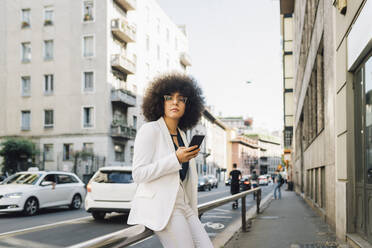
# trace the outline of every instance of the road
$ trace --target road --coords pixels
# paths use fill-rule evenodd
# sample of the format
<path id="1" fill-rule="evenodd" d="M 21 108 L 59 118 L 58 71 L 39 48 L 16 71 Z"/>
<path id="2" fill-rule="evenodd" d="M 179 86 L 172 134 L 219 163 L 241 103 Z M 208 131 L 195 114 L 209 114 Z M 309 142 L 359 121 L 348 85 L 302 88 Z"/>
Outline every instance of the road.
<path id="1" fill-rule="evenodd" d="M 126 223 L 127 219 L 127 215 L 111 214 L 103 221 L 96 221 L 87 213 L 83 209 L 72 211 L 65 208 L 56 208 L 42 211 L 39 215 L 31 217 L 25 217 L 20 214 L 0 214 L 0 248 L 5 247 L 16 247 L 39 248 L 46 247 L 51 248 L 64 247 L 75 244 L 128 227 Z M 209 235 L 212 239 L 218 233 L 222 231 L 232 222 L 241 216 L 240 209 L 236 210 L 232 209 L 231 204 L 227 204 L 204 214 L 201 219 Z M 203 203 L 230 195 L 229 187 L 222 185 L 212 191 L 200 192 L 198 195 L 199 203 Z M 144 241 L 130 246 L 135 248 L 156 247 L 161 247 L 159 240 L 154 236 Z M 262 186 L 263 197 L 273 190 L 273 185 L 268 186 Z M 252 196 L 248 196 L 246 202 L 248 210 L 254 204 Z"/>

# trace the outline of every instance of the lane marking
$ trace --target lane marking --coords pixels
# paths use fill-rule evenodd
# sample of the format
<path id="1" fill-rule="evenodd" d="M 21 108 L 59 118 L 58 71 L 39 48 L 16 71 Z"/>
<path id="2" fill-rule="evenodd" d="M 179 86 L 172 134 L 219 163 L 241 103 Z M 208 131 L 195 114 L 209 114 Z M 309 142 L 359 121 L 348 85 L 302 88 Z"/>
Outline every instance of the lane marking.
<path id="1" fill-rule="evenodd" d="M 25 233 L 30 232 L 37 231 L 50 228 L 53 227 L 79 221 L 89 219 L 93 219 L 93 217 L 91 216 L 87 216 L 85 217 L 84 217 L 68 220 L 54 223 L 37 226 L 34 227 L 17 230 L 3 233 L 0 233 L 0 239 L 7 237 L 15 236 L 16 235 Z"/>
<path id="2" fill-rule="evenodd" d="M 225 191 L 221 191 L 207 194 L 200 196 L 198 196 L 198 199 L 204 198 L 210 196 L 223 193 L 229 192 L 231 190 L 227 190 Z"/>

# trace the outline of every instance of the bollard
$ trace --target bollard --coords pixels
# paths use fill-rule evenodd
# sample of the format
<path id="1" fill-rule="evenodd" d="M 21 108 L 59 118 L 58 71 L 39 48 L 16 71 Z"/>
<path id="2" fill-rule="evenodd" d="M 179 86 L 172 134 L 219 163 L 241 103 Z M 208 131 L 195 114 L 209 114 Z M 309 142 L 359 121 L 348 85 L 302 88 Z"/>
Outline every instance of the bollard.
<path id="1" fill-rule="evenodd" d="M 246 232 L 246 196 L 244 196 L 240 199 L 242 200 L 241 206 L 242 205 L 241 211 L 242 217 L 242 231 L 245 232 Z"/>
<path id="2" fill-rule="evenodd" d="M 259 214 L 260 212 L 260 208 L 261 194 L 261 190 L 260 188 L 257 192 L 256 203 L 256 213 Z"/>

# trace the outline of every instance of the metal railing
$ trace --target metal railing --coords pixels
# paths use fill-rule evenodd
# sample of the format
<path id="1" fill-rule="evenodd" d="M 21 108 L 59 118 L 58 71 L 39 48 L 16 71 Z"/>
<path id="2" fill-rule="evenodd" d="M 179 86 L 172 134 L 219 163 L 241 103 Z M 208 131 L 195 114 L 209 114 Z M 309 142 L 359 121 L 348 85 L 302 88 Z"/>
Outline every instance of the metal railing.
<path id="1" fill-rule="evenodd" d="M 68 248 L 122 248 L 141 241 L 153 235 L 153 231 L 141 225 L 137 225 L 128 228 L 93 239 L 87 241 L 76 245 L 71 246 Z M 230 196 L 229 196 L 205 203 L 198 205 L 199 219 L 203 213 L 230 202 L 240 199 L 242 199 L 241 204 L 242 230 L 244 232 L 246 232 L 246 196 L 249 194 L 256 194 L 256 202 L 257 206 L 256 210 L 257 214 L 259 213 L 261 198 L 261 189 L 259 187 Z"/>

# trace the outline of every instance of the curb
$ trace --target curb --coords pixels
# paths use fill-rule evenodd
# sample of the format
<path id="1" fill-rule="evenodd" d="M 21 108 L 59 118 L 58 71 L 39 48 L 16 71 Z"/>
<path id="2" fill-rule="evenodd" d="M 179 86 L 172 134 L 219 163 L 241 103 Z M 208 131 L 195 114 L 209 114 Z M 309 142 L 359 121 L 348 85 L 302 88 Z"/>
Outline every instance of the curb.
<path id="1" fill-rule="evenodd" d="M 241 230 L 241 226 L 242 222 L 241 218 L 239 218 L 236 220 L 231 224 L 222 232 L 217 234 L 216 237 L 212 240 L 213 246 L 214 248 L 224 247 L 226 243 L 230 241 L 230 240 L 235 234 Z M 271 191 L 261 202 L 260 207 L 260 212 L 262 213 L 265 208 L 266 208 L 273 198 L 273 192 L 275 191 Z M 251 221 L 249 220 L 253 218 L 257 215 L 256 210 L 256 203 L 254 206 L 249 209 L 246 213 L 247 227 Z"/>

